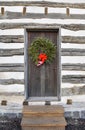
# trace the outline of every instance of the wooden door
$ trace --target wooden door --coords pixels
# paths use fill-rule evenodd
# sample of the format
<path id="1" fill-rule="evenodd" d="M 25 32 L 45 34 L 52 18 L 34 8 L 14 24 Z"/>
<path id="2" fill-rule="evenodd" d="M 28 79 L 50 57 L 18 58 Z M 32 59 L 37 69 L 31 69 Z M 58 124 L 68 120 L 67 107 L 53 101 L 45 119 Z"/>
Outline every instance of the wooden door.
<path id="1" fill-rule="evenodd" d="M 43 28 L 39 29 L 28 28 L 26 29 L 25 38 L 25 69 L 25 84 L 26 98 L 28 99 L 37 100 L 55 100 L 53 99 L 59 100 L 60 98 L 60 74 L 60 52 L 59 34 L 59 28 L 57 29 L 47 29 Z M 45 64 L 39 67 L 36 66 L 30 58 L 28 51 L 28 49 L 30 46 L 33 40 L 38 37 L 42 37 L 47 38 L 53 42 L 53 43 L 57 45 L 56 57 L 55 58 L 51 64 Z"/>

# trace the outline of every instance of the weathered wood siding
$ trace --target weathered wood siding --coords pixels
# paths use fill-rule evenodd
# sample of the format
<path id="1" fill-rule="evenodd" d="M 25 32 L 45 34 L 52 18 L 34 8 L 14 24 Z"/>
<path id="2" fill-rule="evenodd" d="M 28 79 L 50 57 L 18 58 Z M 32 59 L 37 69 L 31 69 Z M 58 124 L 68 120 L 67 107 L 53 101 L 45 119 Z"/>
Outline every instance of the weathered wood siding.
<path id="1" fill-rule="evenodd" d="M 4 93 L 4 86 L 10 86 L 15 84 L 17 88 L 19 85 L 23 85 L 22 89 L 18 91 L 13 89 L 14 90 L 10 92 L 8 93 L 12 93 L 16 94 L 17 91 L 20 95 L 24 93 L 24 27 L 29 25 L 30 26 L 34 26 L 46 24 L 49 26 L 48 24 L 59 26 L 61 27 L 62 41 L 61 47 L 62 61 L 62 90 L 63 95 L 72 95 L 71 91 L 68 88 L 68 84 L 67 83 L 71 84 L 71 86 L 81 86 L 79 90 L 79 91 L 84 90 L 85 78 L 85 3 L 79 3 L 51 2 L 43 1 L 39 2 L 35 1 L 36 2 L 26 1 L 9 1 L 11 2 L 4 1 L 0 1 L 0 8 L 4 7 L 4 13 L 0 12 L 0 93 Z M 70 10 L 69 16 L 67 16 L 66 11 L 67 6 Z M 23 14 L 23 7 L 27 7 L 25 8 L 27 9 L 25 14 Z M 45 7 L 48 7 L 48 11 L 46 15 L 45 13 Z M 36 11 L 38 7 L 40 11 L 41 12 L 37 11 L 35 14 L 35 9 Z M 64 91 L 64 89 L 69 91 L 66 94 Z M 70 13 L 74 10 L 78 13 Z M 55 14 L 54 9 L 57 9 L 56 13 Z M 63 87 L 64 84 L 66 84 L 66 88 Z M 75 90 L 72 94 L 76 94 Z M 11 90 L 12 90 L 12 86 L 11 86 Z M 78 94 L 82 94 L 80 93 L 78 92 Z M 31 8 L 32 6 L 33 10 Z M 79 12 L 82 11 L 82 13 Z"/>
<path id="2" fill-rule="evenodd" d="M 28 90 L 26 98 L 39 97 L 56 97 L 56 100 L 60 100 L 61 95 L 60 91 L 61 85 L 61 53 L 60 48 L 61 50 L 61 37 L 60 33 L 61 31 L 60 27 L 54 26 L 55 27 L 48 26 L 50 27 L 44 26 L 45 27 L 40 26 L 34 27 L 36 26 L 28 26 L 25 30 L 25 40 L 26 38 L 24 50 L 25 54 L 25 86 L 26 90 Z M 38 37 L 44 37 L 49 39 L 57 46 L 56 50 L 56 54 L 55 59 L 51 64 L 47 65 L 46 64 L 40 67 L 35 66 L 30 58 L 27 47 L 28 49 L 30 46 L 30 45 L 35 38 L 37 38 Z"/>

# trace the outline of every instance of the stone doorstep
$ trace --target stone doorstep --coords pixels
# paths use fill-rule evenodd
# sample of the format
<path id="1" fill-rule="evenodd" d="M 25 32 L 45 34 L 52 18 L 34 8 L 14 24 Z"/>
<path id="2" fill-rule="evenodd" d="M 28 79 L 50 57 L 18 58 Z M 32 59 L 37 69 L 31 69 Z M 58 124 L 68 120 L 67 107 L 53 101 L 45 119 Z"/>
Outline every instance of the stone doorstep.
<path id="1" fill-rule="evenodd" d="M 70 105 L 59 103 L 56 104 L 63 105 L 65 112 L 65 117 L 77 118 L 81 118 L 85 119 L 85 102 L 81 103 L 83 102 L 76 102 Z M 0 104 L 0 116 L 7 116 L 11 118 L 12 117 L 21 117 L 22 115 L 22 109 L 23 105 L 19 104 L 9 104 L 6 106 L 1 106 Z"/>

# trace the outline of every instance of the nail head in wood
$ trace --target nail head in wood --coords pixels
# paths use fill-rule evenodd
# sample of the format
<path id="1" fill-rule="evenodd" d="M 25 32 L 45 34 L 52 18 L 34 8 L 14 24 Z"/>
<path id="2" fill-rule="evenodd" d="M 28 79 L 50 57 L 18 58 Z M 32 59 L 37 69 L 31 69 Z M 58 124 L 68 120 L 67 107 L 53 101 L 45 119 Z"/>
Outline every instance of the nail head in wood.
<path id="1" fill-rule="evenodd" d="M 4 15 L 4 11 L 5 13 L 4 8 L 4 7 L 1 7 L 1 14 Z"/>
<path id="2" fill-rule="evenodd" d="M 28 101 L 25 100 L 23 103 L 23 107 L 25 105 L 28 105 Z"/>
<path id="3" fill-rule="evenodd" d="M 6 106 L 7 105 L 7 101 L 6 100 L 2 100 L 1 102 L 1 106 L 2 105 Z"/>
<path id="4" fill-rule="evenodd" d="M 23 7 L 23 15 L 27 14 L 26 13 L 26 7 Z"/>
<path id="5" fill-rule="evenodd" d="M 49 14 L 48 13 L 48 7 L 45 7 L 45 15 Z"/>
<path id="6" fill-rule="evenodd" d="M 69 16 L 70 16 L 70 10 L 68 6 L 66 9 L 66 15 Z"/>
<path id="7" fill-rule="evenodd" d="M 67 104 L 69 104 L 67 105 L 72 104 L 72 99 L 67 99 Z"/>

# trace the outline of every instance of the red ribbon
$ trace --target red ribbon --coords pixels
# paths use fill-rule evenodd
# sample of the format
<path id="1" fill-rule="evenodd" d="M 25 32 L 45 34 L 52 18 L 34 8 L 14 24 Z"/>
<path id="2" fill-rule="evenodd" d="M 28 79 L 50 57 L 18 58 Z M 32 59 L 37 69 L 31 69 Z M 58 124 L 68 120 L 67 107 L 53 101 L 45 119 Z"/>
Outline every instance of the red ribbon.
<path id="1" fill-rule="evenodd" d="M 37 66 L 39 66 L 43 64 L 47 59 L 47 55 L 44 53 L 40 53 L 40 55 L 38 57 L 39 60 Z"/>

